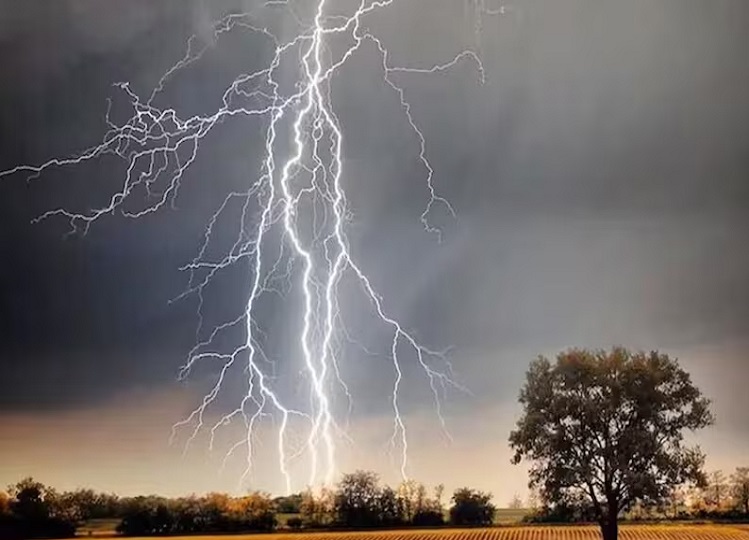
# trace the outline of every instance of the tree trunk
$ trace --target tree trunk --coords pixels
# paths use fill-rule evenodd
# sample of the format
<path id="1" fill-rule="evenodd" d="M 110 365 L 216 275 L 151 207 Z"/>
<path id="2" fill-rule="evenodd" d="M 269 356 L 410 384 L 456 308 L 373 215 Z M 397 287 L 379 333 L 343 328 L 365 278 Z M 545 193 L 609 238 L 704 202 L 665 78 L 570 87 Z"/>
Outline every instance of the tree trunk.
<path id="1" fill-rule="evenodd" d="M 603 540 L 618 540 L 618 521 L 615 519 L 601 524 L 601 528 L 602 536 Z"/>
<path id="2" fill-rule="evenodd" d="M 606 512 L 606 516 L 601 523 L 602 534 L 603 540 L 618 540 L 618 520 L 619 514 L 618 510 L 619 506 L 618 501 L 612 498 L 609 498 L 608 505 Z"/>

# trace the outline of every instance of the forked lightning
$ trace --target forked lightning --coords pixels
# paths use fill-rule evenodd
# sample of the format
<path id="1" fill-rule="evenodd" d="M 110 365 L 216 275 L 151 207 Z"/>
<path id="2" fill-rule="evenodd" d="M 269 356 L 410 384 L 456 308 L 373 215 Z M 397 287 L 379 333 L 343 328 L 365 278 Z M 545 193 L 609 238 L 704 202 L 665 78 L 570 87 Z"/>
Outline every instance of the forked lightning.
<path id="1" fill-rule="evenodd" d="M 218 431 L 236 419 L 244 422 L 243 436 L 229 450 L 226 459 L 242 448 L 247 454 L 243 482 L 253 473 L 257 428 L 266 416 L 274 417 L 279 470 L 288 492 L 306 486 L 330 485 L 336 477 L 336 443 L 346 436 L 346 427 L 333 402 L 334 393 L 346 399 L 349 412 L 354 398 L 340 373 L 342 341 L 357 343 L 343 324 L 338 291 L 343 276 L 357 279 L 375 317 L 390 331 L 389 353 L 393 378 L 390 398 L 393 414 L 392 448 L 398 450 L 399 469 L 404 478 L 408 476 L 408 438 L 399 395 L 405 382 L 402 367 L 404 348 L 409 349 L 431 386 L 437 415 L 447 435 L 442 409 L 443 392 L 450 386 L 465 390 L 451 379 L 451 366 L 443 352 L 424 347 L 388 310 L 386 298 L 379 294 L 364 268 L 354 259 L 345 233 L 350 214 L 344 187 L 346 180 L 343 165 L 344 135 L 331 99 L 331 79 L 365 47 L 372 46 L 379 55 L 384 82 L 396 95 L 415 137 L 414 148 L 425 170 L 425 206 L 420 218 L 425 230 L 439 238 L 440 230 L 430 223 L 430 215 L 438 204 L 452 214 L 450 203 L 436 192 L 433 169 L 427 157 L 427 143 L 395 74 L 438 74 L 464 61 L 475 64 L 478 81 L 484 81 L 484 68 L 475 50 L 466 50 L 440 64 L 428 68 L 391 65 L 386 45 L 366 26 L 368 15 L 387 10 L 399 0 L 363 0 L 346 15 L 330 15 L 327 0 L 300 2 L 271 0 L 248 12 L 226 16 L 212 26 L 212 41 L 203 44 L 197 35 L 189 39 L 185 55 L 165 73 L 145 99 L 125 83 L 117 83 L 132 108 L 132 116 L 119 124 L 107 113 L 108 128 L 101 143 L 70 158 L 56 158 L 36 166 L 22 165 L 0 173 L 0 177 L 22 172 L 34 178 L 50 168 L 76 165 L 108 155 L 118 156 L 127 164 L 123 183 L 104 206 L 83 213 L 62 208 L 46 211 L 34 221 L 60 216 L 68 218 L 72 232 L 86 233 L 93 222 L 116 212 L 134 219 L 156 211 L 176 200 L 185 175 L 197 156 L 203 139 L 229 117 L 257 117 L 264 121 L 264 158 L 257 178 L 243 191 L 229 193 L 206 226 L 203 240 L 195 258 L 182 269 L 189 273 L 189 285 L 180 297 L 197 296 L 199 308 L 196 341 L 179 375 L 186 378 L 198 363 L 209 361 L 219 364 L 217 380 L 192 413 L 174 426 L 173 437 L 187 428 L 187 446 L 204 430 L 212 448 Z M 272 58 L 261 70 L 237 76 L 223 93 L 220 107 L 212 114 L 181 117 L 174 108 L 156 106 L 175 74 L 198 61 L 222 35 L 237 30 L 259 34 L 273 46 Z M 263 295 L 281 294 L 284 299 L 292 286 L 301 294 L 300 326 L 295 353 L 310 385 L 310 407 L 286 406 L 275 384 L 262 343 L 263 331 L 258 323 L 258 302 Z M 245 309 L 232 319 L 208 328 L 204 311 L 204 292 L 221 271 L 240 263 L 249 267 Z M 241 364 L 246 374 L 246 392 L 234 409 L 216 419 L 215 403 L 234 367 Z M 208 254 L 218 221 L 237 203 L 241 210 L 232 247 L 219 258 Z M 293 21 L 299 31 L 283 41 L 267 24 L 282 18 Z M 225 352 L 216 344 L 223 336 L 240 328 L 244 337 L 232 352 Z M 289 464 L 298 459 L 309 459 L 309 477 L 293 479 Z M 297 73 L 296 86 L 286 90 L 280 74 L 290 62 Z M 305 426 L 301 443 L 289 440 L 292 422 Z M 499 14 L 478 0 L 473 8 L 477 17 Z M 347 49 L 338 52 L 330 42 L 333 37 L 348 37 Z M 131 209 L 137 190 L 147 193 L 139 210 Z M 306 23 L 299 7 L 314 8 Z"/>

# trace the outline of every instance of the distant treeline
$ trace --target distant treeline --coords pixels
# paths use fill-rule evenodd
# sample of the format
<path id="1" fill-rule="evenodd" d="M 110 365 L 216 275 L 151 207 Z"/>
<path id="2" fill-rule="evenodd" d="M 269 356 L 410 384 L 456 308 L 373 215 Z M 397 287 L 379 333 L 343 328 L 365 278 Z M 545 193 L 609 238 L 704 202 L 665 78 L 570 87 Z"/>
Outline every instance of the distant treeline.
<path id="1" fill-rule="evenodd" d="M 235 497 L 222 493 L 174 498 L 155 496 L 121 497 L 88 489 L 61 492 L 29 478 L 9 487 L 7 493 L 0 492 L 0 538 L 10 540 L 33 538 L 64 538 L 73 536 L 77 527 L 92 520 L 103 519 L 119 520 L 117 531 L 126 536 L 206 534 L 211 533 L 265 532 L 280 528 L 299 530 L 390 528 L 402 527 L 477 526 L 492 524 L 496 510 L 491 494 L 468 488 L 457 489 L 445 505 L 442 485 L 429 492 L 423 484 L 413 481 L 404 482 L 395 488 L 381 485 L 375 472 L 358 471 L 344 476 L 334 489 L 311 491 L 275 498 L 261 491 Z M 739 468 L 729 477 L 718 471 L 710 474 L 706 485 L 701 488 L 678 488 L 658 505 L 637 505 L 621 518 L 628 520 L 749 520 L 749 468 Z M 585 499 L 545 502 L 542 494 L 536 494 L 524 504 L 528 511 L 525 521 L 539 523 L 578 523 L 595 521 L 595 513 Z M 517 508 L 522 503 L 516 498 L 510 505 Z"/>
<path id="2" fill-rule="evenodd" d="M 381 486 L 377 474 L 365 471 L 345 475 L 334 489 L 326 489 L 273 498 L 268 493 L 254 492 L 236 498 L 222 493 L 175 498 L 154 496 L 124 497 L 82 489 L 66 492 L 59 492 L 30 478 L 25 479 L 10 487 L 7 494 L 0 494 L 0 538 L 9 539 L 71 537 L 79 525 L 94 519 L 118 519 L 117 532 L 127 536 L 254 532 L 271 531 L 281 526 L 297 530 L 331 528 L 360 529 L 414 526 L 430 527 L 448 524 L 459 526 L 491 525 L 496 510 L 491 501 L 491 494 L 467 488 L 458 489 L 452 494 L 448 511 L 442 501 L 443 489 L 440 485 L 430 494 L 423 484 L 413 481 L 404 482 L 396 488 Z M 279 523 L 279 514 L 285 514 L 285 523 Z"/>
<path id="3" fill-rule="evenodd" d="M 706 482 L 702 487 L 686 486 L 679 486 L 656 504 L 646 505 L 638 502 L 620 517 L 626 521 L 749 521 L 749 468 L 739 467 L 728 477 L 721 471 L 714 471 L 706 476 Z M 591 523 L 596 521 L 595 511 L 589 499 L 582 496 L 575 498 L 569 497 L 553 504 L 545 503 L 543 495 L 532 496 L 528 506 L 530 510 L 524 521 L 535 523 Z"/>

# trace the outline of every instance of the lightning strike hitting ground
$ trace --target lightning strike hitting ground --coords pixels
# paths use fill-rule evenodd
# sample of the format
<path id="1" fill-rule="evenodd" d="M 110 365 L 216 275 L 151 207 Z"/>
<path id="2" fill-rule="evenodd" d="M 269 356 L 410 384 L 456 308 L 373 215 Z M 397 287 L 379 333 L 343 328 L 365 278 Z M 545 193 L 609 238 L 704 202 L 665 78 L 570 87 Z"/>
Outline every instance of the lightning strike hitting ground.
<path id="1" fill-rule="evenodd" d="M 471 49 L 430 68 L 392 66 L 384 43 L 365 26 L 368 15 L 386 11 L 398 0 L 363 0 L 346 15 L 328 15 L 326 0 L 293 3 L 269 0 L 250 12 L 226 16 L 212 27 L 212 42 L 201 44 L 197 35 L 189 40 L 185 56 L 168 70 L 145 100 L 124 82 L 116 85 L 128 98 L 133 115 L 121 124 L 111 119 L 109 108 L 105 117 L 109 128 L 100 144 L 70 158 L 50 160 L 38 166 L 20 166 L 0 174 L 26 173 L 35 178 L 48 169 L 78 164 L 107 155 L 119 156 L 127 165 L 123 184 L 103 206 L 84 213 L 58 207 L 41 215 L 35 221 L 62 215 L 69 220 L 71 232 L 87 233 L 92 223 L 114 212 L 133 219 L 155 212 L 176 199 L 186 172 L 196 159 L 202 140 L 228 117 L 257 117 L 265 121 L 265 156 L 257 178 L 243 191 L 229 193 L 207 224 L 203 240 L 195 258 L 182 269 L 190 274 L 188 288 L 176 300 L 192 296 L 198 299 L 196 342 L 179 374 L 184 379 L 198 363 L 215 362 L 219 365 L 216 382 L 188 417 L 174 425 L 173 438 L 187 428 L 186 450 L 199 434 L 207 429 L 211 449 L 221 428 L 238 419 L 244 423 L 244 436 L 229 448 L 224 463 L 239 449 L 245 449 L 246 465 L 242 483 L 253 471 L 258 424 L 266 416 L 275 419 L 279 471 L 288 490 L 333 483 L 336 473 L 336 442 L 347 439 L 345 417 L 333 408 L 333 394 L 342 393 L 350 413 L 354 398 L 341 374 L 341 340 L 358 345 L 343 323 L 337 288 L 345 274 L 357 280 L 377 319 L 391 332 L 390 355 L 393 377 L 391 403 L 393 415 L 392 450 L 399 450 L 399 470 L 405 479 L 408 475 L 408 436 L 400 405 L 403 348 L 410 349 L 432 390 L 436 415 L 448 437 L 441 401 L 448 386 L 466 390 L 452 380 L 452 368 L 444 353 L 425 347 L 388 312 L 386 297 L 381 296 L 350 250 L 345 228 L 350 217 L 344 186 L 343 149 L 345 140 L 330 93 L 331 79 L 364 48 L 372 45 L 380 57 L 384 82 L 395 93 L 415 137 L 415 150 L 425 170 L 425 207 L 419 218 L 425 230 L 440 239 L 440 230 L 430 223 L 430 216 L 437 204 L 454 213 L 448 201 L 439 195 L 433 182 L 434 171 L 427 157 L 427 141 L 394 74 L 438 74 L 466 61 L 475 64 L 480 83 L 485 77 L 478 53 Z M 182 118 L 175 109 L 158 107 L 155 103 L 178 72 L 198 61 L 219 38 L 236 29 L 258 34 L 273 45 L 274 54 L 265 68 L 238 76 L 223 93 L 221 107 L 212 114 Z M 295 354 L 310 383 L 310 404 L 305 408 L 287 406 L 274 386 L 270 360 L 261 345 L 263 333 L 256 316 L 261 297 L 274 294 L 285 298 L 292 286 L 301 290 L 302 305 L 297 315 L 301 323 Z M 248 265 L 245 309 L 232 319 L 206 329 L 204 293 L 217 274 L 241 262 Z M 220 259 L 208 255 L 217 222 L 238 202 L 242 208 L 233 245 Z M 232 369 L 242 363 L 246 379 L 244 398 L 217 420 L 213 409 Z M 269 29 L 273 20 L 284 17 L 298 23 L 299 33 L 284 41 Z M 244 339 L 228 353 L 216 344 L 227 333 L 242 327 Z M 296 86 L 288 93 L 279 75 L 290 61 L 296 68 Z M 295 480 L 290 472 L 291 461 L 309 459 L 309 477 Z M 147 191 L 147 204 L 137 211 L 124 208 L 138 188 Z M 306 426 L 301 443 L 291 441 L 290 424 L 296 420 Z M 475 0 L 475 16 L 501 14 L 503 8 L 487 9 L 484 0 Z M 339 35 L 348 37 L 351 43 L 344 51 L 334 51 L 328 40 Z M 308 23 L 295 9 L 301 4 L 315 9 Z M 312 234 L 299 221 L 312 217 Z"/>

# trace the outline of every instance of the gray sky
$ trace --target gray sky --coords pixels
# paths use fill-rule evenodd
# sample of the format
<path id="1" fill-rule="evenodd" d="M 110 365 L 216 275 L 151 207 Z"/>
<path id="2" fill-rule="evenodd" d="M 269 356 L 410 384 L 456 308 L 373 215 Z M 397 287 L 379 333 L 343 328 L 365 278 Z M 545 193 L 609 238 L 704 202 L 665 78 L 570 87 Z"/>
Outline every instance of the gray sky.
<path id="1" fill-rule="evenodd" d="M 445 232 L 442 244 L 424 230 L 418 218 L 428 201 L 417 142 L 392 90 L 383 83 L 377 50 L 366 46 L 332 82 L 333 103 L 344 131 L 344 181 L 352 210 L 351 248 L 394 314 L 424 343 L 435 349 L 450 347 L 456 376 L 472 394 L 450 393 L 444 408 L 454 443 L 442 438 L 426 382 L 408 357 L 402 410 L 411 435 L 411 474 L 427 483 L 466 484 L 494 491 L 501 504 L 525 488 L 525 470 L 510 466 L 506 439 L 517 413 L 516 397 L 529 360 L 572 346 L 658 348 L 679 357 L 714 402 L 719 423 L 699 438 L 715 467 L 737 467 L 749 449 L 748 395 L 749 257 L 745 239 L 749 217 L 749 66 L 745 58 L 749 9 L 744 1 L 518 2 L 508 5 L 504 16 L 486 16 L 477 36 L 474 2 L 426 0 L 400 3 L 367 22 L 389 48 L 393 65 L 427 66 L 448 60 L 465 48 L 477 48 L 484 64 L 487 83 L 480 85 L 475 65 L 467 61 L 440 75 L 396 74 L 424 136 L 436 188 L 455 208 L 456 218 L 438 208 L 430 217 Z M 186 287 L 186 275 L 177 270 L 196 255 L 206 223 L 228 192 L 242 186 L 261 160 L 261 124 L 232 121 L 216 128 L 186 176 L 176 207 L 137 221 L 109 215 L 94 225 L 86 236 L 63 237 L 68 224 L 58 217 L 33 225 L 29 220 L 52 207 L 82 210 L 101 204 L 119 184 L 124 167 L 113 160 L 50 172 L 29 183 L 22 174 L 0 179 L 0 238 L 4 263 L 0 268 L 0 483 L 31 474 L 64 488 L 81 484 L 126 492 L 180 493 L 234 488 L 240 461 L 218 474 L 222 453 L 209 457 L 202 439 L 184 459 L 181 445 L 167 445 L 171 425 L 197 404 L 216 370 L 200 369 L 186 384 L 175 377 L 195 339 L 196 301 L 168 303 Z M 127 105 L 111 83 L 127 79 L 135 92 L 147 92 L 182 54 L 191 33 L 205 34 L 211 20 L 242 7 L 242 2 L 134 2 L 117 4 L 79 1 L 0 3 L 0 170 L 70 154 L 98 143 L 103 133 L 107 97 Z M 341 468 L 372 467 L 394 480 L 398 465 L 381 456 L 391 429 L 387 396 L 393 376 L 386 354 L 389 338 L 375 326 L 357 289 L 344 281 L 342 291 L 348 326 L 378 357 L 347 347 L 342 369 L 356 400 L 350 427 L 357 446 L 342 447 Z M 222 90 L 237 74 L 267 62 L 267 44 L 249 33 L 234 32 L 167 86 L 162 99 L 188 114 L 214 111 Z M 298 326 L 293 307 L 272 304 L 262 307 L 262 324 L 276 336 L 269 345 L 282 378 L 279 390 L 291 395 L 299 391 L 292 341 Z M 224 276 L 209 296 L 208 314 L 216 322 L 241 303 L 248 276 L 239 272 Z M 278 492 L 272 439 L 266 439 L 253 485 Z M 341 0 L 330 9 L 349 13 L 353 3 Z M 231 386 L 226 405 L 241 391 Z M 302 17 L 308 2 L 295 2 Z"/>

